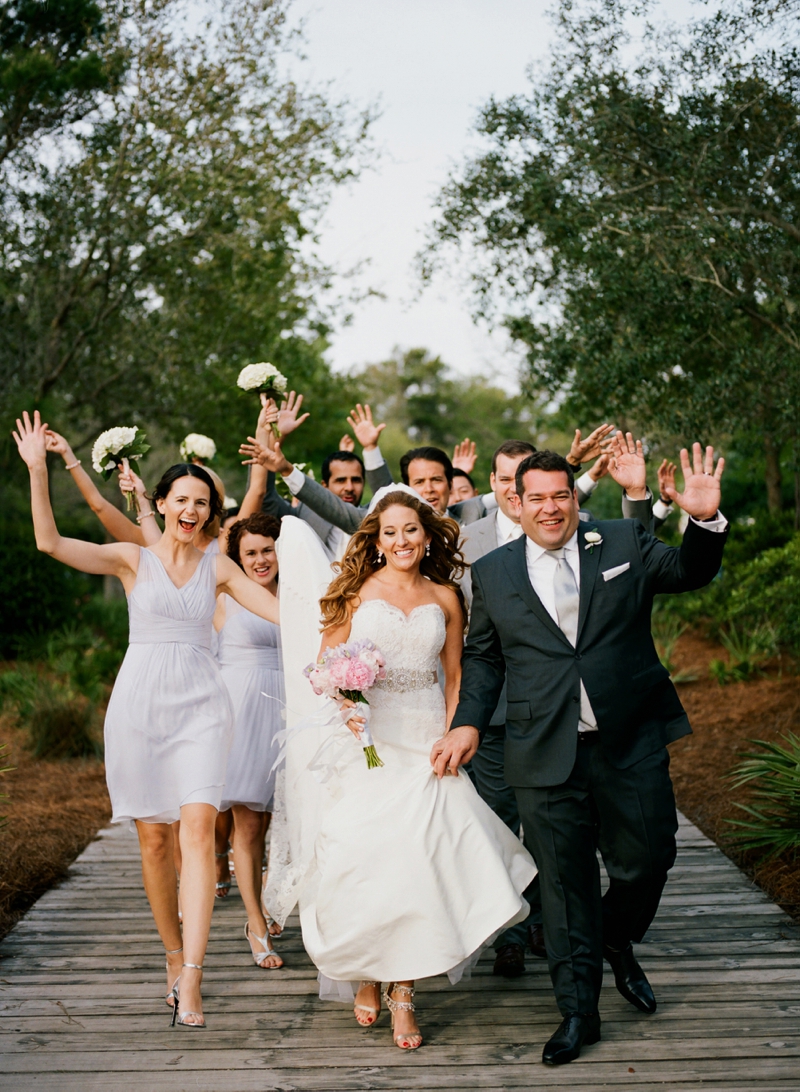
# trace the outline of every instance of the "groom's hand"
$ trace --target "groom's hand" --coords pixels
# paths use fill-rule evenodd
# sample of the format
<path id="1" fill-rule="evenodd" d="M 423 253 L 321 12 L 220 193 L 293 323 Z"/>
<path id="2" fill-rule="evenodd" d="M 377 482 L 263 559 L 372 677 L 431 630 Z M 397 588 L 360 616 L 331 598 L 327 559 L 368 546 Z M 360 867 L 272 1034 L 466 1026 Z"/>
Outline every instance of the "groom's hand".
<path id="1" fill-rule="evenodd" d="M 478 729 L 471 726 L 461 726 L 451 730 L 433 745 L 430 759 L 435 773 L 439 779 L 448 774 L 457 775 L 459 766 L 469 761 L 477 751 L 480 740 Z"/>

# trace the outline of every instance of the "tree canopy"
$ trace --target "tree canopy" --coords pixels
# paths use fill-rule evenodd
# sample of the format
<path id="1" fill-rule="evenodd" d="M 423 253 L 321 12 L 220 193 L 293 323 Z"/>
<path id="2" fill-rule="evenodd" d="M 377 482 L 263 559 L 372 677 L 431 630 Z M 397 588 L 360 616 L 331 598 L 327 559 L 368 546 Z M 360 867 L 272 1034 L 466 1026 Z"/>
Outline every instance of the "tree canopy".
<path id="1" fill-rule="evenodd" d="M 799 177 L 800 58 L 794 44 L 794 4 L 729 4 L 680 32 L 665 33 L 645 23 L 637 44 L 637 63 L 630 66 L 632 8 L 624 3 L 561 4 L 558 42 L 549 69 L 533 73 L 530 94 L 486 104 L 477 126 L 488 147 L 453 176 L 441 196 L 428 271 L 448 243 L 470 249 L 478 313 L 502 306 L 511 334 L 526 346 L 531 389 L 545 388 L 584 417 L 615 415 L 648 431 L 719 440 L 732 437 L 763 445 L 769 507 L 781 506 L 781 459 L 796 470 L 800 462 Z"/>
<path id="2" fill-rule="evenodd" d="M 318 404 L 339 388 L 322 357 L 330 317 L 317 301 L 332 277 L 313 254 L 314 227 L 335 186 L 355 173 L 370 117 L 317 92 L 300 88 L 284 74 L 286 0 L 232 0 L 219 8 L 196 33 L 186 28 L 178 0 L 133 5 L 122 13 L 114 3 L 78 4 L 63 7 L 59 31 L 66 40 L 70 15 L 85 31 L 72 52 L 100 73 L 109 71 L 119 56 L 126 58 L 122 78 L 92 85 L 80 122 L 66 100 L 40 123 L 49 127 L 48 147 L 7 159 L 0 202 L 0 395 L 6 419 L 35 402 L 61 427 L 86 435 L 125 419 L 152 426 L 176 440 L 188 429 L 245 436 L 252 427 L 253 406 L 235 390 L 236 373 L 247 362 L 270 359 L 301 389 L 314 388 Z M 17 4 L 15 37 L 8 31 L 0 64 L 12 70 L 18 41 L 47 37 L 33 16 L 41 4 Z M 68 66 L 72 39 L 56 54 L 63 73 L 79 73 Z M 331 443 L 323 427 L 318 443 Z"/>

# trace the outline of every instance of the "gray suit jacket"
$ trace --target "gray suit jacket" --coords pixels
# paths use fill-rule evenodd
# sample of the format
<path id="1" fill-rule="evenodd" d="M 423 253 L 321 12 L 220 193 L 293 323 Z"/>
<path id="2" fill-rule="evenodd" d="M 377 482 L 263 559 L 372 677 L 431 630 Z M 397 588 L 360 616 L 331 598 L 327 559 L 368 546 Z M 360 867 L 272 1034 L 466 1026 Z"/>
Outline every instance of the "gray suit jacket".
<path id="1" fill-rule="evenodd" d="M 340 528 L 350 535 L 359 528 L 367 512 L 367 505 L 356 506 L 343 501 L 336 495 L 306 475 L 303 486 L 297 495 L 300 505 L 296 509 L 276 491 L 274 474 L 269 474 L 266 492 L 262 507 L 264 511 L 279 518 L 285 515 L 294 515 L 306 521 L 316 532 L 330 553 L 335 553 L 335 528 Z M 391 475 L 385 463 L 378 469 L 366 472 L 367 483 L 373 492 L 392 481 Z"/>

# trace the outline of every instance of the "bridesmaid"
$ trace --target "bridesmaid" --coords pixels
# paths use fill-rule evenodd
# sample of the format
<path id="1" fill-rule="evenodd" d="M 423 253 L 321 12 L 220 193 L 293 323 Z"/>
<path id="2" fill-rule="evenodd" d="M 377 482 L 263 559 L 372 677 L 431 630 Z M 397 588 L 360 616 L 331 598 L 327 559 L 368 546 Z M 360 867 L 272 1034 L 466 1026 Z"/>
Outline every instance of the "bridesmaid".
<path id="1" fill-rule="evenodd" d="M 118 576 L 129 599 L 130 643 L 110 699 L 105 723 L 106 775 L 113 811 L 112 822 L 135 821 L 140 843 L 144 885 L 166 954 L 173 1023 L 195 1028 L 204 1027 L 200 985 L 213 905 L 214 875 L 214 822 L 220 803 L 233 720 L 230 699 L 210 650 L 216 595 L 225 593 L 256 615 L 279 622 L 277 598 L 248 578 L 228 556 L 202 554 L 193 543 L 198 533 L 221 509 L 222 499 L 204 468 L 182 463 L 167 470 L 152 495 L 166 526 L 160 540 L 152 549 L 125 542 L 101 545 L 60 536 L 49 500 L 45 429 L 37 410 L 33 423 L 25 412 L 13 436 L 30 473 L 32 514 L 37 548 L 79 571 Z M 179 818 L 182 856 L 183 939 L 180 926 L 170 824 Z"/>
<path id="2" fill-rule="evenodd" d="M 237 882 L 248 915 L 245 930 L 255 964 L 266 969 L 283 967 L 283 960 L 273 949 L 261 903 L 262 863 L 274 792 L 275 774 L 273 767 L 279 750 L 275 737 L 282 727 L 284 692 L 278 627 L 236 604 L 229 596 L 220 596 L 213 623 L 219 634 L 217 654 L 223 679 L 233 700 L 235 725 L 219 819 L 232 811 L 234 819 L 233 851 Z M 273 594 L 277 593 L 278 565 L 275 542 L 280 533 L 280 521 L 262 512 L 234 523 L 228 534 L 227 553 L 243 570 L 247 577 Z"/>

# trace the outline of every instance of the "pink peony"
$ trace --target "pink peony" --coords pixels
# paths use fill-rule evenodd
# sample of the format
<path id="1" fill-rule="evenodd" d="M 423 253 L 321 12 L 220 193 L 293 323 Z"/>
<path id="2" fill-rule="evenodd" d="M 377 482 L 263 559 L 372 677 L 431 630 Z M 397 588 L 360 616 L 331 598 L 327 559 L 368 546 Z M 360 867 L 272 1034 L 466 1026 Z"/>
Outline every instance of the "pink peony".
<path id="1" fill-rule="evenodd" d="M 359 659 L 348 660 L 348 670 L 346 676 L 346 682 L 341 689 L 361 691 L 368 689 L 372 685 L 375 680 L 375 670 Z"/>

